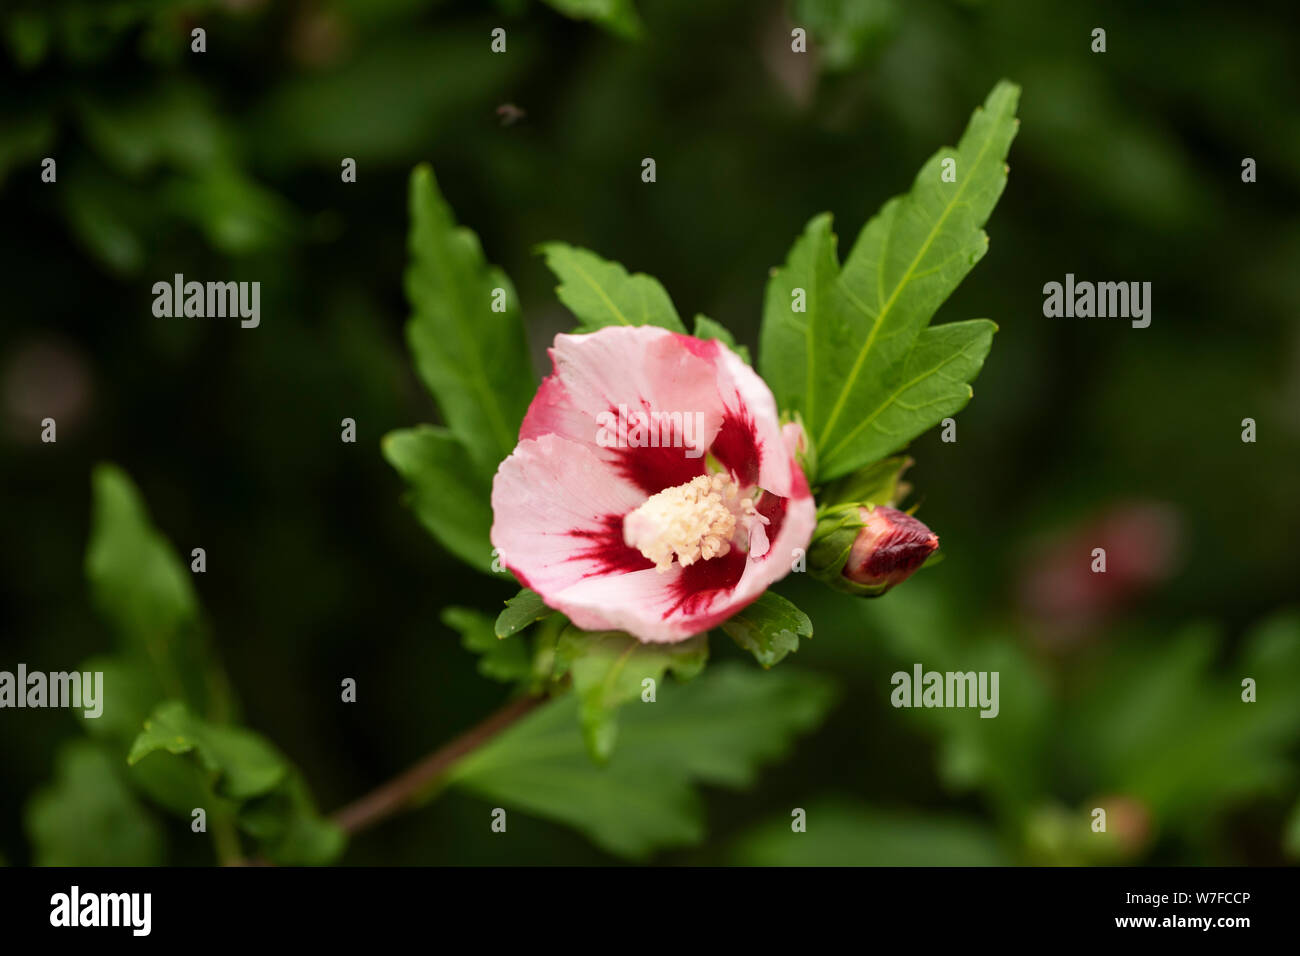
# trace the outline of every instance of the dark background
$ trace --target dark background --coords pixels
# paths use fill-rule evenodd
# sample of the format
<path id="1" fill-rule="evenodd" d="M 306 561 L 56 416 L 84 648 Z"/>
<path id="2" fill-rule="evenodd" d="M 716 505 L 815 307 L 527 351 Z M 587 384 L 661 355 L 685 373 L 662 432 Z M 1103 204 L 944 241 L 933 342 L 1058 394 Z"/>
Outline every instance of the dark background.
<path id="1" fill-rule="evenodd" d="M 843 253 L 867 217 L 898 192 L 1003 76 L 1024 88 L 1008 187 L 988 226 L 991 250 L 938 315 L 939 322 L 987 315 L 1001 326 L 953 445 L 931 432 L 910 449 L 920 516 L 941 535 L 947 560 L 867 608 L 794 581 L 785 590 L 815 616 L 818 637 L 786 664 L 835 674 L 843 696 L 825 726 L 746 795 L 710 793 L 710 840 L 659 861 L 728 863 L 752 829 L 825 795 L 901 813 L 944 811 L 989 825 L 1008 860 L 1075 862 L 1051 822 L 1123 783 L 1103 770 L 1135 725 L 1105 721 L 1107 690 L 1135 677 L 1157 688 L 1184 627 L 1204 624 L 1212 650 L 1203 681 L 1180 688 L 1176 707 L 1198 709 L 1212 685 L 1235 694 L 1242 635 L 1297 599 L 1300 433 L 1300 119 L 1296 22 L 1289 4 L 874 2 L 856 4 L 643 0 L 644 35 L 631 41 L 538 4 L 358 0 L 224 3 L 50 3 L 5 6 L 0 74 L 0 386 L 2 667 L 70 668 L 108 643 L 82 577 L 92 465 L 113 460 L 139 483 L 156 523 L 182 553 L 204 546 L 209 565 L 197 588 L 247 720 L 297 761 L 325 810 L 349 801 L 496 707 L 502 696 L 438 619 L 449 602 L 494 609 L 513 590 L 458 565 L 418 525 L 377 445 L 384 432 L 438 417 L 415 376 L 403 340 L 407 175 L 428 159 L 454 209 L 518 286 L 540 371 L 549 338 L 572 323 L 534 246 L 559 238 L 660 278 L 684 315 L 710 314 L 755 348 L 765 279 L 813 213 L 834 211 Z M 963 786 L 944 733 L 887 706 L 888 673 L 919 659 L 906 622 L 934 614 L 949 646 L 996 639 L 1030 665 L 1053 718 Z M 1150 799 L 1124 859 L 1170 863 L 1283 863 L 1285 823 L 1295 804 L 1298 726 L 1288 725 L 1254 772 L 1177 813 Z M 482 803 L 457 794 L 358 839 L 346 862 L 597 862 L 609 859 L 571 831 L 537 822 L 505 843 L 481 840 Z M 65 712 L 0 713 L 0 857 L 28 862 L 22 806 L 50 774 L 53 747 L 79 731 Z M 154 318 L 151 286 L 174 275 L 262 281 L 262 324 Z M 1153 283 L 1153 323 L 1042 317 L 1042 288 L 1066 276 Z M 1084 572 L 1098 542 L 1132 557 L 1104 587 Z M 1202 749 L 1189 746 L 1177 782 L 1221 773 Z M 791 18 L 816 28 L 806 57 L 789 52 Z M 342 676 L 358 679 L 358 704 L 337 702 Z M 58 158 L 58 184 L 40 182 L 41 157 Z M 189 29 L 207 28 L 207 53 L 189 53 Z M 58 444 L 38 440 L 45 415 L 58 418 Z M 508 54 L 488 50 L 494 26 L 508 29 Z M 343 416 L 357 419 L 358 443 L 338 441 Z M 357 159 L 358 182 L 340 183 L 341 158 Z M 504 126 L 495 109 L 509 102 L 527 114 Z M 1095 26 L 1107 28 L 1107 53 L 1089 51 Z M 1241 182 L 1242 158 L 1258 161 L 1258 183 Z M 658 182 L 640 181 L 644 156 L 657 159 Z M 1244 417 L 1257 421 L 1258 442 L 1240 441 Z M 738 654 L 715 636 L 715 657 Z"/>

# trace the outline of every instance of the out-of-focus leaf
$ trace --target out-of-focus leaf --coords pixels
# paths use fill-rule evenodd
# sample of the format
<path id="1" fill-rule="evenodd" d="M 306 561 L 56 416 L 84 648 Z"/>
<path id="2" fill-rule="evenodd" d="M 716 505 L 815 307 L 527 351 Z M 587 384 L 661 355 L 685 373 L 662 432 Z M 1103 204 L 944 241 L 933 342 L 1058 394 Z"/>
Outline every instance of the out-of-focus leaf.
<path id="1" fill-rule="evenodd" d="M 620 263 L 605 260 L 590 251 L 554 241 L 540 247 L 547 265 L 560 281 L 556 293 L 561 302 L 572 311 L 579 321 L 578 332 L 590 332 L 608 326 L 658 326 L 683 334 L 686 330 L 668 294 L 658 280 L 642 273 L 629 274 Z"/>
<path id="2" fill-rule="evenodd" d="M 284 198 L 256 182 L 235 167 L 216 166 L 175 178 L 166 189 L 167 200 L 178 213 L 202 230 L 209 242 L 218 250 L 232 256 L 245 256 L 273 248 L 294 237 L 300 228 L 296 212 Z"/>
<path id="3" fill-rule="evenodd" d="M 239 811 L 238 822 L 241 829 L 259 841 L 263 852 L 269 860 L 279 865 L 302 866 L 326 865 L 333 862 L 341 856 L 346 846 L 346 834 L 336 824 L 320 815 L 300 774 L 293 770 L 282 784 L 269 794 L 251 799 Z"/>
<path id="4" fill-rule="evenodd" d="M 1223 670 L 1213 662 L 1218 637 L 1210 628 L 1191 627 L 1175 639 L 1151 646 L 1124 648 L 1099 676 L 1094 687 L 1072 715 L 1070 744 L 1081 762 L 1091 769 L 1097 790 L 1127 794 L 1143 802 L 1155 818 L 1166 825 L 1197 819 L 1249 794 L 1280 788 L 1294 780 L 1294 769 L 1286 758 L 1287 749 L 1300 735 L 1300 698 L 1292 690 L 1300 684 L 1300 618 L 1288 613 L 1265 622 L 1248 636 L 1241 658 L 1227 680 L 1214 676 Z M 1256 680 L 1256 702 L 1242 701 L 1242 678 Z"/>
<path id="5" fill-rule="evenodd" d="M 770 668 L 792 652 L 797 651 L 800 638 L 809 639 L 813 636 L 813 626 L 810 618 L 791 602 L 769 590 L 757 600 L 722 624 L 722 629 L 743 649 L 749 651 L 764 668 Z"/>
<path id="6" fill-rule="evenodd" d="M 10 172 L 22 164 L 32 162 L 31 174 L 35 181 L 39 181 L 40 167 L 35 161 L 42 157 L 53 141 L 55 129 L 52 117 L 47 114 L 31 112 L 19 114 L 6 113 L 0 114 L 0 185 Z"/>
<path id="7" fill-rule="evenodd" d="M 651 679 L 657 687 L 669 669 L 680 680 L 690 680 L 700 673 L 708 658 L 707 635 L 700 635 L 675 643 L 656 644 L 644 643 L 623 632 L 587 632 L 571 626 L 561 634 L 557 648 L 558 674 L 571 673 L 575 693 L 581 701 L 581 725 L 592 759 L 600 762 L 607 761 L 613 752 L 618 733 L 617 710 L 625 703 L 643 695 L 647 689 L 644 682 Z"/>
<path id="8" fill-rule="evenodd" d="M 84 662 L 80 668 L 80 672 L 99 673 L 103 675 L 102 707 L 100 716 L 93 718 L 85 717 L 82 711 L 75 711 L 83 727 L 91 736 L 129 744 L 138 733 L 145 720 L 165 695 L 159 682 L 146 660 L 133 658 L 122 654 L 113 656 L 96 656 Z"/>
<path id="9" fill-rule="evenodd" d="M 703 808 L 694 784 L 710 784 L 741 788 L 752 785 L 760 767 L 784 755 L 795 736 L 819 724 L 835 695 L 826 680 L 788 670 L 768 673 L 722 664 L 697 680 L 660 689 L 656 702 L 630 705 L 621 716 L 620 746 L 606 765 L 593 765 L 576 724 L 580 702 L 571 695 L 549 703 L 456 765 L 450 773 L 451 782 L 500 804 L 575 827 L 611 853 L 641 859 L 659 847 L 696 843 L 704 837 Z"/>
<path id="10" fill-rule="evenodd" d="M 493 620 L 490 616 L 467 608 L 449 607 L 442 612 L 442 622 L 460 634 L 463 648 L 479 655 L 477 668 L 480 674 L 494 680 L 509 683 L 530 677 L 532 673 L 532 661 L 525 637 L 499 638 L 495 632 Z"/>
<path id="11" fill-rule="evenodd" d="M 1288 819 L 1283 839 L 1284 852 L 1293 859 L 1300 858 L 1300 801 L 1292 810 Z"/>
<path id="12" fill-rule="evenodd" d="M 633 40 L 641 35 L 642 25 L 632 0 L 544 0 L 544 2 L 559 12 L 573 19 L 594 21 L 614 34 Z"/>
<path id="13" fill-rule="evenodd" d="M 82 163 L 67 163 L 60 165 L 60 206 L 71 230 L 86 249 L 108 269 L 119 274 L 134 274 L 143 266 L 149 251 L 144 237 L 160 223 L 153 209 L 140 203 L 134 192 L 101 170 Z"/>
<path id="14" fill-rule="evenodd" d="M 419 374 L 436 399 L 452 433 L 463 443 L 482 477 L 489 478 L 517 443 L 519 426 L 536 389 L 517 294 L 504 273 L 486 264 L 478 239 L 470 230 L 456 225 L 452 212 L 440 193 L 432 169 L 422 165 L 413 172 L 410 187 L 410 263 L 406 273 L 406 293 L 414 313 L 407 326 L 408 340 Z M 493 311 L 497 289 L 504 292 L 504 311 Z"/>
<path id="15" fill-rule="evenodd" d="M 515 77 L 531 63 L 530 38 L 526 31 L 510 30 L 506 55 L 492 55 L 488 32 L 459 29 L 444 23 L 429 31 L 408 25 L 393 34 L 360 45 L 348 60 L 329 72 L 313 71 L 288 80 L 269 92 L 249 122 L 249 139 L 270 164 L 297 164 L 307 160 L 325 164 L 336 183 L 342 157 L 357 159 L 359 179 L 369 176 L 379 165 L 408 164 L 412 155 L 419 156 L 473 114 L 476 103 L 486 118 L 502 96 L 509 95 Z"/>
<path id="16" fill-rule="evenodd" d="M 221 811 L 235 810 L 240 828 L 258 841 L 260 852 L 275 862 L 306 865 L 330 862 L 343 852 L 346 837 L 335 824 L 319 816 L 298 771 L 261 735 L 242 727 L 215 724 L 196 717 L 180 702 L 170 701 L 159 706 L 131 747 L 128 763 L 145 767 L 151 763 L 174 761 L 172 755 L 189 757 L 207 776 L 211 793 L 221 801 Z"/>
<path id="17" fill-rule="evenodd" d="M 159 866 L 163 861 L 163 840 L 160 828 L 124 782 L 120 764 L 101 745 L 84 740 L 74 740 L 62 746 L 56 756 L 54 781 L 31 797 L 26 810 L 26 828 L 33 845 L 33 863 L 42 866 Z"/>
<path id="18" fill-rule="evenodd" d="M 203 709 L 213 703 L 212 677 L 206 645 L 200 628 L 198 604 L 190 573 L 175 555 L 166 539 L 153 527 L 137 489 L 126 474 L 114 465 L 98 465 L 92 475 L 93 505 L 92 529 L 86 557 L 86 571 L 95 604 L 115 631 L 124 652 L 149 661 L 157 681 L 166 694 L 184 699 Z"/>
<path id="19" fill-rule="evenodd" d="M 732 860 L 738 865 L 761 866 L 995 866 L 1010 863 L 999 848 L 995 833 L 976 823 L 953 818 L 887 812 L 848 803 L 819 801 L 806 809 L 806 832 L 794 832 L 791 818 L 773 820 L 744 837 L 732 851 Z"/>
<path id="20" fill-rule="evenodd" d="M 282 757 L 258 735 L 243 728 L 211 724 L 196 717 L 179 700 L 160 704 L 134 741 L 127 759 L 132 766 L 159 750 L 176 755 L 193 754 L 198 763 L 210 776 L 214 793 L 239 802 L 268 792 L 285 778 L 288 768 Z"/>
<path id="21" fill-rule="evenodd" d="M 383 455 L 405 480 L 409 488 L 408 499 L 422 525 L 454 555 L 484 573 L 492 574 L 492 547 L 489 537 L 492 520 L 489 482 L 479 475 L 464 445 L 444 428 L 423 425 L 387 433 L 382 442 Z"/>
<path id="22" fill-rule="evenodd" d="M 4 36 L 11 56 L 17 66 L 22 69 L 29 69 L 39 64 L 45 57 L 51 45 L 53 26 L 49 19 L 37 11 L 20 11 L 9 13 L 3 24 Z"/>
<path id="23" fill-rule="evenodd" d="M 215 111 L 205 100 L 198 86 L 173 81 L 141 95 L 105 97 L 90 93 L 78 100 L 78 110 L 86 136 L 104 159 L 128 174 L 138 175 L 162 164 L 197 171 L 211 166 L 228 164 L 234 159 L 228 136 Z"/>
<path id="24" fill-rule="evenodd" d="M 808 30 L 815 42 L 820 65 L 829 72 L 847 70 L 867 62 L 886 47 L 896 33 L 902 19 L 896 0 L 794 0 L 790 14 L 793 23 Z"/>

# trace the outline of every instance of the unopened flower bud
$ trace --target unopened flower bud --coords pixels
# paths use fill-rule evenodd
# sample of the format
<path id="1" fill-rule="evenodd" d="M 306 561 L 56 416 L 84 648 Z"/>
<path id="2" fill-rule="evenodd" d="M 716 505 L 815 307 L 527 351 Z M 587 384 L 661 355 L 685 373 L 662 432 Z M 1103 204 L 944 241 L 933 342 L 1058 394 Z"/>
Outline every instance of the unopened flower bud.
<path id="1" fill-rule="evenodd" d="M 870 507 L 860 506 L 855 510 L 826 520 L 815 537 L 809 564 L 820 579 L 839 589 L 863 596 L 877 596 L 900 583 L 921 567 L 938 548 L 938 536 L 920 521 L 908 514 L 887 506 Z"/>

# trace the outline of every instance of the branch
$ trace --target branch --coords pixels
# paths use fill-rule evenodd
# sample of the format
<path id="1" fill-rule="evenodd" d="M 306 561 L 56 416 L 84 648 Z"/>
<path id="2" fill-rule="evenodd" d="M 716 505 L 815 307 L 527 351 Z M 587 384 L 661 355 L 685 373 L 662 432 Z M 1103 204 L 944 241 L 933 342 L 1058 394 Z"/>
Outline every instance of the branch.
<path id="1" fill-rule="evenodd" d="M 513 700 L 472 728 L 427 756 L 398 776 L 336 812 L 332 819 L 350 836 L 368 828 L 394 814 L 410 808 L 419 796 L 458 761 L 528 714 L 547 698 L 527 696 Z"/>

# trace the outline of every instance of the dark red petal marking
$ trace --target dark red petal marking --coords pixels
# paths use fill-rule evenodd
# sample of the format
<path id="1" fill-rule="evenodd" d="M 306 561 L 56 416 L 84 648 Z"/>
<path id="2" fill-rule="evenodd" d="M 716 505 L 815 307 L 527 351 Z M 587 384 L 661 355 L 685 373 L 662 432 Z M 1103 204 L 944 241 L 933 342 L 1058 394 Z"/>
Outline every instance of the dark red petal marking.
<path id="1" fill-rule="evenodd" d="M 716 600 L 724 597 L 734 590 L 743 575 L 748 557 L 746 552 L 733 548 L 727 555 L 706 560 L 702 560 L 681 569 L 681 573 L 671 585 L 673 603 L 662 615 L 666 619 L 676 613 L 693 616 L 705 613 Z"/>
<path id="2" fill-rule="evenodd" d="M 598 569 L 585 573 L 584 578 L 634 572 L 654 568 L 654 564 L 636 549 L 626 544 L 623 537 L 623 516 L 618 514 L 608 514 L 599 519 L 601 527 L 591 530 L 581 529 L 568 532 L 569 536 L 590 542 L 587 546 L 574 552 L 573 559 L 596 562 Z"/>
<path id="3" fill-rule="evenodd" d="M 618 473 L 649 495 L 684 484 L 707 472 L 704 455 L 693 458 L 688 456 L 683 428 L 669 421 L 660 420 L 656 426 L 658 447 L 644 446 L 605 449 L 614 456 L 611 462 Z M 630 438 L 636 429 L 631 420 L 626 423 L 626 434 L 617 434 L 611 437 Z M 647 415 L 647 422 L 652 422 L 650 403 L 642 399 L 642 411 Z M 618 407 L 608 409 L 617 424 L 620 420 Z M 628 409 L 629 420 L 636 413 Z M 665 427 L 668 435 L 659 430 Z M 683 415 L 692 413 L 683 409 Z"/>
<path id="4" fill-rule="evenodd" d="M 757 512 L 769 520 L 764 530 L 769 541 L 775 541 L 780 534 L 786 514 L 789 499 L 769 492 L 764 492 L 755 505 Z M 770 550 L 763 558 L 756 560 L 763 560 L 772 554 Z"/>
<path id="5" fill-rule="evenodd" d="M 742 486 L 751 486 L 757 483 L 760 472 L 761 456 L 761 443 L 756 436 L 752 417 L 737 395 L 738 411 L 728 408 L 720 429 L 710 449 L 711 454 L 725 466 Z"/>

